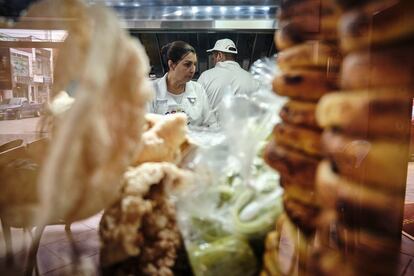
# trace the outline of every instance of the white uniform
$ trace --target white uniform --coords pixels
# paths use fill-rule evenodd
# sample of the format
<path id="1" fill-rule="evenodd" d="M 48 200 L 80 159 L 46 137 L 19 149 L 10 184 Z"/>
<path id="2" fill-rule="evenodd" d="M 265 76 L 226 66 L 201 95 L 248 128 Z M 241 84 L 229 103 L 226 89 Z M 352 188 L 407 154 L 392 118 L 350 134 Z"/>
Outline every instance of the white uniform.
<path id="1" fill-rule="evenodd" d="M 199 83 L 192 81 L 186 82 L 185 92 L 179 95 L 173 94 L 167 91 L 167 73 L 161 78 L 154 80 L 153 82 L 156 93 L 155 97 L 149 107 L 149 112 L 163 115 L 176 113 L 178 112 L 182 112 L 186 114 L 188 118 L 188 122 L 189 126 L 202 127 L 206 127 L 215 126 L 216 122 L 215 115 L 211 112 L 205 90 Z"/>
<path id="2" fill-rule="evenodd" d="M 211 109 L 217 114 L 218 107 L 226 91 L 230 89 L 230 91 L 233 95 L 240 94 L 249 94 L 259 89 L 260 87 L 260 83 L 252 77 L 250 73 L 241 68 L 239 64 L 235 61 L 223 61 L 217 63 L 214 68 L 204 71 L 199 77 L 198 81 L 206 90 Z"/>

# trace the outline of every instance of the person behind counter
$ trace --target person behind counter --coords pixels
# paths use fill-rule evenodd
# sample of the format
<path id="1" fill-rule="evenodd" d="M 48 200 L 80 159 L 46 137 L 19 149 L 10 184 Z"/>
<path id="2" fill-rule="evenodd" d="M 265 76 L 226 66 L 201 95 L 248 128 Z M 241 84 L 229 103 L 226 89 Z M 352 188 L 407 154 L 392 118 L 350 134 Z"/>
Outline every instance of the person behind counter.
<path id="1" fill-rule="evenodd" d="M 181 112 L 187 114 L 189 127 L 213 127 L 216 123 L 215 115 L 211 112 L 205 90 L 199 83 L 192 81 L 195 71 L 197 63 L 197 57 L 194 47 L 183 41 L 175 41 L 164 46 L 161 51 L 163 61 L 167 72 L 163 77 L 153 81 L 156 94 L 152 102 L 150 103 L 149 112 L 166 115 Z"/>
<path id="2" fill-rule="evenodd" d="M 206 90 L 210 106 L 218 119 L 218 107 L 226 91 L 230 90 L 233 95 L 240 94 L 249 94 L 259 89 L 260 85 L 258 81 L 253 78 L 251 74 L 240 67 L 239 63 L 235 61 L 238 52 L 233 40 L 227 39 L 221 39 L 216 41 L 214 48 L 207 50 L 207 52 L 212 53 L 215 66 L 214 68 L 204 71 L 199 77 L 198 81 Z"/>

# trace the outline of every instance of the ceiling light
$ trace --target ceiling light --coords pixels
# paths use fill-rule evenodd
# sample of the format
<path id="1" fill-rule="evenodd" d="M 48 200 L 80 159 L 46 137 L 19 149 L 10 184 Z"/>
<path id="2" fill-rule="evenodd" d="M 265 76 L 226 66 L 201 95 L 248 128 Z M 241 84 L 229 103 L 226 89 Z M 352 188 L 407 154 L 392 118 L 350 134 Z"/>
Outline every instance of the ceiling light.
<path id="1" fill-rule="evenodd" d="M 182 16 L 183 12 L 180 10 L 178 10 L 173 13 L 177 16 Z"/>
<path id="2" fill-rule="evenodd" d="M 199 11 L 198 8 L 199 7 L 192 7 L 191 11 L 192 9 L 192 13 L 197 13 Z"/>
<path id="3" fill-rule="evenodd" d="M 212 8 L 213 7 L 210 6 L 206 7 L 206 12 L 210 13 L 211 11 L 212 13 Z"/>
<path id="4" fill-rule="evenodd" d="M 220 6 L 220 11 L 221 13 L 225 13 L 227 9 L 227 8 L 222 6 L 221 8 Z"/>

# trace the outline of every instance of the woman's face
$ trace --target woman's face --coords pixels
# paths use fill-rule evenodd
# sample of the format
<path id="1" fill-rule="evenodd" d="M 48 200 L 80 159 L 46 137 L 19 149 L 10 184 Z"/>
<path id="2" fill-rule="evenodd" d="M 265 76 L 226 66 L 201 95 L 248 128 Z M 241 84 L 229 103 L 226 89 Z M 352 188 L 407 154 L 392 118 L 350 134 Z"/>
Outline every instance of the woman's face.
<path id="1" fill-rule="evenodd" d="M 174 76 L 177 81 L 182 82 L 186 82 L 190 81 L 193 77 L 195 73 L 197 62 L 197 57 L 195 53 L 189 52 L 188 54 L 181 59 L 178 63 L 174 64 L 171 65 L 171 68 L 174 73 Z"/>

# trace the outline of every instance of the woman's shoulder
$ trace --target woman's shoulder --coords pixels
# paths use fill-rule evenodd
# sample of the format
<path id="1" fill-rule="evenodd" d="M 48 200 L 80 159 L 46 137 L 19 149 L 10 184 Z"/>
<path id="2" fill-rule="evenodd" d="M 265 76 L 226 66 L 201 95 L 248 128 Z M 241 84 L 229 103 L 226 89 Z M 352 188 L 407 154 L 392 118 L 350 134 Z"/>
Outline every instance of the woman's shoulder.
<path id="1" fill-rule="evenodd" d="M 165 78 L 163 75 L 162 77 L 156 78 L 151 80 L 151 81 L 154 85 L 158 84 L 164 80 L 165 80 Z"/>
<path id="2" fill-rule="evenodd" d="M 163 93 L 167 91 L 166 90 L 165 75 L 163 77 L 157 78 L 151 81 L 152 84 L 155 90 L 155 92 L 157 95 L 160 94 L 165 94 Z"/>

